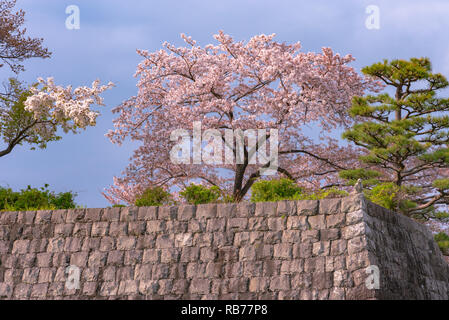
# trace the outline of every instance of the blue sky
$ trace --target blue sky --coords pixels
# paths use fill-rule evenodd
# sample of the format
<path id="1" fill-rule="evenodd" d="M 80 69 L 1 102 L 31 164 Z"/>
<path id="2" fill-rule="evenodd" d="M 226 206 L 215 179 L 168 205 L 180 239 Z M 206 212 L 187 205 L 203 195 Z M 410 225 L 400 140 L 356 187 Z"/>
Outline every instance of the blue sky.
<path id="1" fill-rule="evenodd" d="M 103 207 L 109 205 L 100 192 L 112 183 L 112 177 L 120 174 L 127 164 L 135 145 L 129 143 L 119 147 L 110 143 L 104 135 L 112 126 L 112 108 L 136 93 L 136 80 L 133 75 L 140 59 L 135 50 L 144 49 L 151 51 L 159 50 L 164 40 L 182 46 L 181 33 L 189 35 L 203 45 L 214 42 L 212 35 L 221 29 L 238 40 L 249 39 L 252 35 L 276 33 L 277 41 L 290 43 L 300 41 L 304 51 L 320 51 L 321 47 L 327 46 L 342 54 L 350 53 L 357 59 L 352 65 L 359 71 L 361 67 L 385 59 L 427 56 L 433 63 L 434 71 L 440 72 L 449 77 L 449 1 L 444 0 L 414 1 L 410 0 L 384 1 L 345 0 L 341 1 L 272 1 L 250 0 L 228 1 L 153 1 L 133 0 L 123 1 L 109 0 L 71 1 L 59 0 L 18 0 L 17 7 L 26 10 L 26 26 L 30 35 L 44 38 L 44 43 L 53 53 L 51 59 L 32 59 L 25 63 L 26 71 L 20 74 L 20 79 L 30 83 L 41 77 L 54 76 L 57 84 L 78 86 L 89 85 L 98 77 L 104 83 L 112 80 L 117 86 L 104 95 L 106 106 L 99 108 L 101 114 L 96 127 L 90 128 L 78 135 L 64 135 L 62 141 L 51 143 L 46 150 L 30 151 L 28 146 L 20 146 L 7 156 L 0 158 L 1 166 L 0 185 L 17 189 L 24 188 L 28 185 L 41 186 L 48 182 L 50 189 L 60 192 L 72 190 L 78 194 L 77 203 L 90 207 Z M 79 30 L 69 30 L 65 28 L 66 7 L 70 5 L 77 5 L 80 9 L 81 24 Z M 380 10 L 380 30 L 369 30 L 364 26 L 368 15 L 365 10 L 368 5 L 377 5 Z M 4 69 L 0 74 L 1 79 L 7 79 Z"/>

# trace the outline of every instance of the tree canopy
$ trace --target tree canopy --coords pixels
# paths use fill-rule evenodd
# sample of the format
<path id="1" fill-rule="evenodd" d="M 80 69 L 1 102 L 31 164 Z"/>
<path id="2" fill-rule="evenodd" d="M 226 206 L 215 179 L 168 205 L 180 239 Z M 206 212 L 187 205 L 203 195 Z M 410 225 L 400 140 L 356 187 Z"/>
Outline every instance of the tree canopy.
<path id="1" fill-rule="evenodd" d="M 170 140 L 170 133 L 181 128 L 193 131 L 194 122 L 200 122 L 203 129 L 213 129 L 223 133 L 227 129 L 277 129 L 279 136 L 279 160 L 278 173 L 312 187 L 320 185 L 323 180 L 332 181 L 343 164 L 352 162 L 356 159 L 350 147 L 339 146 L 337 141 L 324 134 L 336 128 L 349 125 L 351 120 L 347 112 L 353 96 L 362 95 L 365 89 L 375 89 L 379 84 L 369 78 L 362 77 L 348 64 L 354 60 L 352 56 L 335 54 L 330 48 L 323 48 L 321 53 L 302 53 L 300 43 L 287 44 L 274 41 L 274 35 L 258 35 L 245 42 L 236 40 L 221 32 L 214 37 L 219 42 L 202 47 L 189 37 L 182 35 L 187 46 L 179 48 L 165 42 L 164 49 L 151 53 L 144 50 L 137 50 L 144 60 L 137 66 L 138 93 L 112 111 L 120 116 L 114 121 L 115 130 L 107 134 L 113 143 L 121 144 L 128 138 L 141 143 L 123 176 L 114 179 L 114 184 L 104 195 L 112 202 L 125 201 L 132 204 L 136 197 L 149 187 L 177 185 L 181 188 L 196 179 L 208 184 L 217 186 L 238 201 L 246 195 L 252 184 L 260 178 L 262 169 L 270 165 L 270 160 L 257 164 L 251 163 L 250 150 L 245 146 L 243 163 L 229 164 L 182 164 L 170 162 L 170 151 L 176 142 Z M 320 137 L 319 143 L 303 131 L 306 126 L 313 126 Z M 236 144 L 228 146 L 236 154 Z"/>
<path id="2" fill-rule="evenodd" d="M 393 195 L 392 208 L 408 215 L 424 218 L 439 216 L 438 207 L 449 203 L 449 181 L 448 177 L 449 159 L 449 117 L 446 113 L 449 109 L 449 99 L 441 96 L 440 92 L 449 86 L 447 79 L 440 73 L 433 73 L 429 58 L 413 58 L 409 60 L 386 60 L 363 68 L 362 72 L 383 82 L 394 95 L 385 92 L 374 95 L 358 96 L 354 98 L 350 114 L 357 123 L 342 136 L 362 148 L 363 155 L 359 158 L 364 165 L 361 169 L 342 171 L 341 176 L 351 180 L 362 178 L 369 189 L 377 185 L 371 192 L 378 192 Z"/>

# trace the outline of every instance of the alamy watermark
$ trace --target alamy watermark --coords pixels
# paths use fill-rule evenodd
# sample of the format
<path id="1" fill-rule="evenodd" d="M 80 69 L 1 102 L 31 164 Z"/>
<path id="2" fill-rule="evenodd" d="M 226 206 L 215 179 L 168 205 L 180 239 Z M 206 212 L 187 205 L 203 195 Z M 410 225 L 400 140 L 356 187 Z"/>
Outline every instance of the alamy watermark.
<path id="1" fill-rule="evenodd" d="M 66 19 L 65 24 L 66 28 L 69 30 L 76 30 L 80 29 L 80 10 L 78 6 L 76 5 L 70 5 L 66 7 L 65 13 L 69 15 Z"/>
<path id="2" fill-rule="evenodd" d="M 365 10 L 366 14 L 370 15 L 366 18 L 365 23 L 365 27 L 370 30 L 375 29 L 380 29 L 380 8 L 376 5 L 368 5 Z"/>
<path id="3" fill-rule="evenodd" d="M 219 129 L 208 129 L 202 132 L 201 126 L 201 122 L 193 122 L 193 136 L 188 129 L 177 129 L 172 131 L 170 137 L 170 141 L 176 142 L 170 152 L 170 160 L 175 164 L 211 164 L 215 165 L 232 164 L 245 164 L 245 147 L 247 152 L 246 158 L 247 164 L 258 164 L 261 166 L 260 175 L 272 175 L 276 174 L 278 167 L 278 129 L 269 129 L 269 133 L 267 136 L 267 129 L 248 129 L 244 131 L 240 129 L 224 129 L 224 136 Z M 245 146 L 245 139 L 248 141 Z M 266 143 L 269 142 L 269 149 Z"/>
<path id="4" fill-rule="evenodd" d="M 365 273 L 368 274 L 368 275 L 365 281 L 366 288 L 370 290 L 376 289 L 380 289 L 380 271 L 378 266 L 376 265 L 370 265 L 365 269 Z"/>
<path id="5" fill-rule="evenodd" d="M 75 265 L 71 265 L 66 268 L 65 272 L 67 276 L 66 283 L 65 281 L 65 286 L 68 290 L 72 290 L 75 289 L 75 290 L 80 289 L 80 277 L 81 273 L 79 267 Z"/>

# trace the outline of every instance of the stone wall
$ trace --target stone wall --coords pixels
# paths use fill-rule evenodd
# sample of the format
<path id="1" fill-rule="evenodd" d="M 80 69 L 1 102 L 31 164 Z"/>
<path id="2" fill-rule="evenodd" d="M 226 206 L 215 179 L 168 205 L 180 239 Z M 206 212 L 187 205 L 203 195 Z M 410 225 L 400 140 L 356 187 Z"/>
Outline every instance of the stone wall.
<path id="1" fill-rule="evenodd" d="M 360 194 L 348 198 L 314 201 L 284 201 L 276 203 L 201 205 L 197 206 L 90 209 L 0 213 L 0 299 L 396 299 L 448 299 L 449 287 L 449 267 L 443 259 L 428 229 L 404 217 L 367 202 Z M 378 290 L 375 284 L 375 267 L 379 269 L 380 280 Z M 79 288 L 74 288 L 78 274 L 72 270 L 79 271 Z"/>

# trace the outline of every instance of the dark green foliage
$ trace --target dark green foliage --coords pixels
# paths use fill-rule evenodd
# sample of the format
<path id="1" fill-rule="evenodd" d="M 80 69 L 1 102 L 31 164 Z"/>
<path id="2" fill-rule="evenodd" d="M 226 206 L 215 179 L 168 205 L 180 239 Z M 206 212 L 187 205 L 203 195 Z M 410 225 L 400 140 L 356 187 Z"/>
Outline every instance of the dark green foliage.
<path id="1" fill-rule="evenodd" d="M 318 190 L 314 192 L 306 192 L 301 194 L 297 194 L 290 200 L 317 200 L 331 198 L 339 198 L 344 197 L 349 195 L 346 191 L 337 189 L 338 188 L 329 188 L 327 189 Z"/>
<path id="2" fill-rule="evenodd" d="M 449 182 L 443 174 L 443 170 L 449 167 L 449 116 L 444 112 L 449 110 L 449 99 L 440 97 L 439 91 L 449 86 L 445 77 L 439 73 L 432 73 L 431 62 L 426 58 L 413 58 L 409 60 L 386 60 L 361 69 L 364 74 L 375 78 L 393 90 L 394 96 L 384 93 L 354 98 L 350 114 L 355 120 L 355 125 L 344 133 L 343 137 L 366 151 L 360 158 L 363 168 L 354 170 L 345 170 L 339 173 L 341 177 L 348 180 L 348 184 L 354 184 L 357 179 L 361 178 L 369 196 L 376 202 L 389 208 L 416 218 L 436 218 L 436 209 L 439 204 L 447 204 L 449 200 Z"/>
<path id="3" fill-rule="evenodd" d="M 201 185 L 192 184 L 187 187 L 182 191 L 180 193 L 181 197 L 185 199 L 189 204 L 202 204 L 218 202 L 221 195 L 220 189 L 216 185 L 208 188 Z"/>
<path id="4" fill-rule="evenodd" d="M 296 195 L 302 193 L 302 188 L 298 187 L 295 182 L 287 178 L 283 178 L 278 180 L 260 180 L 254 183 L 252 187 L 251 202 L 258 202 L 277 201 L 281 200 L 292 199 Z"/>
<path id="5" fill-rule="evenodd" d="M 139 207 L 144 206 L 157 206 L 168 205 L 173 204 L 173 200 L 171 194 L 167 192 L 164 188 L 160 187 L 156 187 L 152 188 L 148 188 L 135 202 L 135 205 Z"/>
<path id="6" fill-rule="evenodd" d="M 48 190 L 48 186 L 47 184 L 43 187 L 39 188 L 32 188 L 29 186 L 25 189 L 23 189 L 19 192 L 15 192 L 9 188 L 4 188 L 0 187 L 0 211 L 11 211 L 34 210 L 43 210 L 66 209 L 76 208 L 77 206 L 74 201 L 76 194 L 71 192 L 66 192 L 57 194 Z"/>
<path id="7" fill-rule="evenodd" d="M 278 180 L 260 180 L 253 184 L 252 189 L 251 202 L 266 202 L 286 200 L 317 200 L 327 198 L 334 198 L 346 196 L 346 192 L 335 188 L 331 188 L 323 190 L 319 190 L 314 192 L 309 192 L 297 186 L 295 182 L 287 178 L 283 178 Z"/>
<path id="8" fill-rule="evenodd" d="M 440 232 L 434 236 L 434 238 L 437 243 L 443 254 L 448 255 L 449 255 L 449 235 L 443 232 Z"/>

